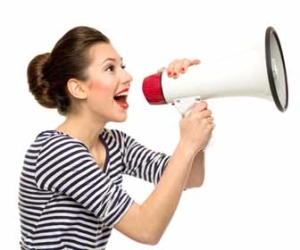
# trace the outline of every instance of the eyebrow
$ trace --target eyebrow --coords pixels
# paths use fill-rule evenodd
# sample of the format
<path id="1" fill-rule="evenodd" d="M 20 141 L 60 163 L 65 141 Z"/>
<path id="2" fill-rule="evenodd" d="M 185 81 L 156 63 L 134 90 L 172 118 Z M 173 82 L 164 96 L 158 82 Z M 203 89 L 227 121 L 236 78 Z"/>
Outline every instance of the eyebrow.
<path id="1" fill-rule="evenodd" d="M 108 61 L 114 61 L 115 62 L 119 60 L 115 58 L 107 58 L 100 64 L 103 64 Z M 120 61 L 123 62 L 123 58 L 121 57 L 120 56 Z"/>

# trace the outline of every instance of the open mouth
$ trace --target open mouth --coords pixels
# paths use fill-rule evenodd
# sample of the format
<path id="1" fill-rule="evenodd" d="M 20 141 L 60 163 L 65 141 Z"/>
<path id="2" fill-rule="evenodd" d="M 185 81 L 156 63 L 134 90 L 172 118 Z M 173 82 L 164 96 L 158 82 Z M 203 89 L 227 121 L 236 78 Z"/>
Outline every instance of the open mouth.
<path id="1" fill-rule="evenodd" d="M 128 90 L 130 89 L 126 88 L 128 89 L 125 89 L 121 91 L 114 96 L 114 99 L 118 104 L 120 106 L 124 109 L 127 109 L 129 106 L 127 102 Z"/>

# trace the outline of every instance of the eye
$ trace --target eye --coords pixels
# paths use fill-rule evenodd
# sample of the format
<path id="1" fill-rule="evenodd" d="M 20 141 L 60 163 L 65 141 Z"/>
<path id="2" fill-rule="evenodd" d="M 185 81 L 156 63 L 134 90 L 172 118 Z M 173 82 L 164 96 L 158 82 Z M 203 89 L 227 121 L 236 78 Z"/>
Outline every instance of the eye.
<path id="1" fill-rule="evenodd" d="M 126 65 L 122 63 L 121 66 L 122 69 L 125 69 L 126 67 Z"/>
<path id="2" fill-rule="evenodd" d="M 106 68 L 106 72 L 107 71 L 113 72 L 115 70 L 115 66 L 114 65 L 110 65 Z"/>

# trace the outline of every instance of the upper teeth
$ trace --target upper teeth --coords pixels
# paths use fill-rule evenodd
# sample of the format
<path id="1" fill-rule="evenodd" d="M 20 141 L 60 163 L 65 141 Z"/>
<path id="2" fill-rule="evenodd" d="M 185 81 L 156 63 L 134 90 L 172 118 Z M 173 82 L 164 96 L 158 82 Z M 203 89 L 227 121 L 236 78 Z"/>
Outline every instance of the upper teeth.
<path id="1" fill-rule="evenodd" d="M 121 93 L 116 95 L 117 97 L 122 96 L 127 96 L 128 94 L 128 92 L 123 92 Z"/>

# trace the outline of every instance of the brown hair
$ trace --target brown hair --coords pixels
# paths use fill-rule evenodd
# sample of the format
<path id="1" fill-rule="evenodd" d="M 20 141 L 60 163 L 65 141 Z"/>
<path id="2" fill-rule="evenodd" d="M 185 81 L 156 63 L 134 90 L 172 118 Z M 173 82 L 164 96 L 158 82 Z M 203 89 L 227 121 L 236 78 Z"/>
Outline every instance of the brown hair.
<path id="1" fill-rule="evenodd" d="M 87 79 L 86 70 L 90 63 L 91 59 L 88 54 L 88 51 L 91 46 L 97 43 L 110 43 L 110 40 L 101 32 L 93 28 L 82 26 L 78 26 L 68 31 L 55 45 L 51 53 L 46 53 L 38 55 L 31 60 L 27 69 L 27 77 L 30 91 L 41 105 L 47 108 L 56 108 L 60 114 L 65 115 L 68 113 L 70 105 L 70 99 L 66 87 L 67 82 L 71 77 L 83 81 Z"/>

